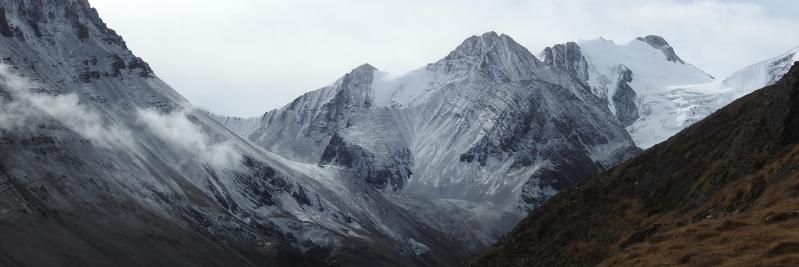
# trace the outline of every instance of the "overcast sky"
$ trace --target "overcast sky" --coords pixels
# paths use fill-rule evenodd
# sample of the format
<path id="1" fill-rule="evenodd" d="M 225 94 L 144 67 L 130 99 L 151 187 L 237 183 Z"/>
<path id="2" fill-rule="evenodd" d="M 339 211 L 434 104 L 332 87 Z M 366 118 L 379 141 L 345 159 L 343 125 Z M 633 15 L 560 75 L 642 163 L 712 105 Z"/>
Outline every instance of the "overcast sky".
<path id="1" fill-rule="evenodd" d="M 683 59 L 717 77 L 723 77 L 742 67 L 780 54 L 799 45 L 799 0 L 736 1 L 634 0 L 534 0 L 439 0 L 396 0 L 390 1 L 360 0 L 90 0 L 108 25 L 120 33 L 134 52 L 148 61 L 159 76 L 194 103 L 217 113 L 241 116 L 255 116 L 284 105 L 303 93 L 325 86 L 360 64 L 369 63 L 380 69 L 394 73 L 403 73 L 443 57 L 469 36 L 489 31 L 507 34 L 536 54 L 546 46 L 567 41 L 603 37 L 622 44 L 642 35 L 653 34 L 664 36 Z"/>

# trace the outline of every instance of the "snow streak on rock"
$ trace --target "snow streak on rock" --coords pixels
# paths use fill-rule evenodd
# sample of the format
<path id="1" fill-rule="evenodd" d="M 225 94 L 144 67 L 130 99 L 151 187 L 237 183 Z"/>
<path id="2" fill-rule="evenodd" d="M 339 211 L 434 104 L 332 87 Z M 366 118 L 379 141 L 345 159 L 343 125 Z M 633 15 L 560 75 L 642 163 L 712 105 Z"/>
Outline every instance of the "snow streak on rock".
<path id="1" fill-rule="evenodd" d="M 241 128 L 240 120 L 220 118 L 265 149 L 293 161 L 343 169 L 336 177 L 327 178 L 379 191 L 394 203 L 410 211 L 427 225 L 467 244 L 488 245 L 514 225 L 525 213 L 556 193 L 599 171 L 610 167 L 636 153 L 637 149 L 623 127 L 608 109 L 605 103 L 594 95 L 586 85 L 568 74 L 582 70 L 578 64 L 570 72 L 549 67 L 508 36 L 490 32 L 482 35 L 470 37 L 443 59 L 402 75 L 388 74 L 367 64 L 356 68 L 331 85 L 304 95 L 283 108 L 269 112 L 259 119 L 261 125 L 251 128 Z"/>

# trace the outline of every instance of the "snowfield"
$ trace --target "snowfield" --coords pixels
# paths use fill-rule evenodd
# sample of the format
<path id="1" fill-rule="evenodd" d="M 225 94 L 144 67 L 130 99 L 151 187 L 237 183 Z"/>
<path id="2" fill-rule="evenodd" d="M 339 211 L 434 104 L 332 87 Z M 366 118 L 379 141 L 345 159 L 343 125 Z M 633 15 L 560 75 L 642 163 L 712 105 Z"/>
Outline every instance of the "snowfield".
<path id="1" fill-rule="evenodd" d="M 792 64 L 799 59 L 799 48 L 796 48 L 782 55 L 753 65 L 736 72 L 723 80 L 697 84 L 671 85 L 666 87 L 662 90 L 646 94 L 640 99 L 642 108 L 642 118 L 627 128 L 640 148 L 648 148 L 667 139 L 680 131 L 706 117 L 735 100 L 763 87 L 774 83 L 787 72 Z"/>

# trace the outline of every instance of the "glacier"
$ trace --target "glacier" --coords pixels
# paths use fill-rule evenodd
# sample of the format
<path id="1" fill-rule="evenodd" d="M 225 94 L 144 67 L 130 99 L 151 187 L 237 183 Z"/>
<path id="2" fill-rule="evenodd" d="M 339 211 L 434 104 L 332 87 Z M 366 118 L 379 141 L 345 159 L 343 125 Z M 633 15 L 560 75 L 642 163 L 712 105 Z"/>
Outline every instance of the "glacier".
<path id="1" fill-rule="evenodd" d="M 731 102 L 755 90 L 774 83 L 787 72 L 793 62 L 797 60 L 796 48 L 784 54 L 747 67 L 723 79 L 717 79 L 679 57 L 665 39 L 659 36 L 651 35 L 632 40 L 625 44 L 619 44 L 602 38 L 554 45 L 545 49 L 539 55 L 547 65 L 566 70 L 579 80 L 588 84 L 594 94 L 605 101 L 610 109 L 625 126 L 638 147 L 646 149 L 665 140 Z"/>

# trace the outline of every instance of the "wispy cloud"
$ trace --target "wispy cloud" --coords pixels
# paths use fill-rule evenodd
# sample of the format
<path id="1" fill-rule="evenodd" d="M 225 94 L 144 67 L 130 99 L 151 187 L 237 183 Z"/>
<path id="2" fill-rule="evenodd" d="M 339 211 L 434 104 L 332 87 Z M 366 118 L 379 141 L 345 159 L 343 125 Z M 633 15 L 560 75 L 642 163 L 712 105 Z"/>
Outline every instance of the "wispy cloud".
<path id="1" fill-rule="evenodd" d="M 142 136 L 150 134 L 158 138 L 173 148 L 195 156 L 197 160 L 207 164 L 216 169 L 238 169 L 243 156 L 227 142 L 213 142 L 201 128 L 189 119 L 187 110 L 180 110 L 165 114 L 149 109 L 136 110 L 137 124 L 148 132 L 134 131 L 126 125 L 122 125 L 103 123 L 103 117 L 91 107 L 80 103 L 80 97 L 74 93 L 55 95 L 34 92 L 44 87 L 14 73 L 9 66 L 0 64 L 0 89 L 10 95 L 11 100 L 0 94 L 0 137 L 3 133 L 16 131 L 27 132 L 37 131 L 37 126 L 55 121 L 84 138 L 91 140 L 93 144 L 106 148 L 132 152 L 140 151 L 139 146 Z"/>
<path id="2" fill-rule="evenodd" d="M 117 125 L 104 125 L 101 116 L 79 103 L 79 97 L 73 93 L 55 96 L 44 93 L 34 93 L 31 89 L 43 87 L 11 72 L 9 66 L 0 64 L 0 82 L 4 90 L 9 93 L 12 99 L 0 99 L 0 132 L 17 130 L 26 127 L 30 128 L 46 120 L 55 120 L 76 133 L 98 145 L 110 148 L 117 148 L 121 146 L 129 148 L 133 146 L 130 130 Z"/>
<path id="3" fill-rule="evenodd" d="M 189 118 L 186 111 L 182 110 L 169 113 L 161 113 L 158 111 L 150 109 L 143 109 L 137 111 L 138 117 L 138 122 L 145 126 L 146 129 L 165 142 L 174 146 L 175 148 L 183 150 L 198 156 L 200 160 L 209 164 L 216 169 L 236 169 L 240 167 L 243 156 L 227 142 L 216 143 L 212 142 L 199 126 L 192 122 Z"/>

